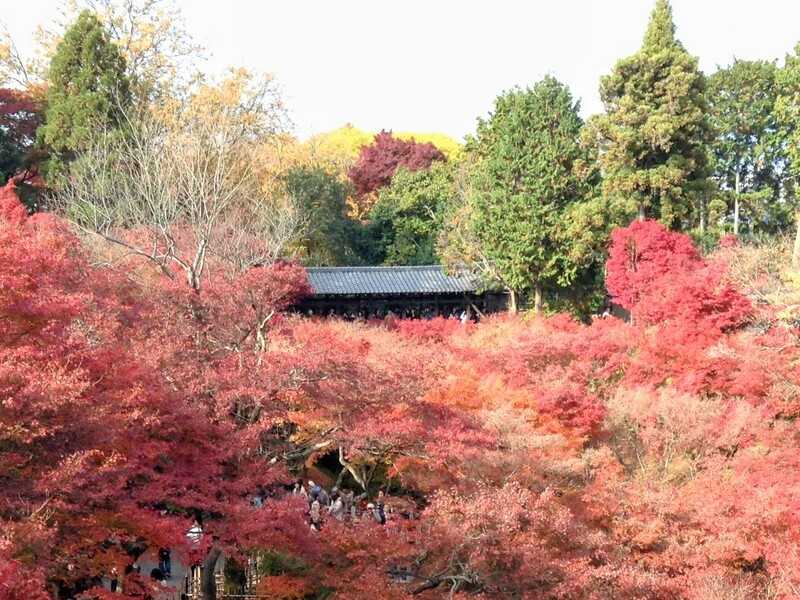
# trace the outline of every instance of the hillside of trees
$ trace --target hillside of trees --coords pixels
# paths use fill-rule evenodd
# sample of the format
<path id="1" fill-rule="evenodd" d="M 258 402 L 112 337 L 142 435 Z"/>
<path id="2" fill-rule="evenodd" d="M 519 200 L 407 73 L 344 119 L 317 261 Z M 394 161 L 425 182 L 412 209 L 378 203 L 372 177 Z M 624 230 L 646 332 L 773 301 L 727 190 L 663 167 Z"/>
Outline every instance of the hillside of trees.
<path id="1" fill-rule="evenodd" d="M 62 29 L 44 33 L 42 62 L 21 57 L 11 39 L 0 42 L 0 281 L 0 600 L 174 598 L 156 578 L 132 568 L 143 554 L 168 547 L 176 564 L 203 565 L 207 579 L 222 558 L 232 586 L 254 568 L 256 598 L 282 600 L 445 598 L 787 600 L 800 597 L 800 212 L 796 190 L 800 166 L 800 44 L 779 62 L 738 60 L 708 76 L 678 39 L 669 2 L 657 0 L 640 49 L 599 81 L 605 112 L 584 121 L 570 89 L 552 76 L 503 92 L 463 145 L 441 134 L 367 133 L 350 126 L 301 141 L 292 136 L 277 80 L 235 69 L 218 79 L 195 71 L 197 48 L 175 8 L 144 1 L 75 2 Z M 311 292 L 304 265 L 406 265 L 434 263 L 470 269 L 508 291 L 512 310 L 474 323 L 445 318 L 356 322 L 296 315 L 287 309 Z M 364 507 L 359 518 L 314 518 L 307 500 L 292 490 L 298 477 L 356 493 Z M 630 320 L 597 315 L 608 300 L 628 312 Z M 204 598 L 216 598 L 211 579 L 203 581 Z M 379 503 L 384 520 L 370 516 Z"/>

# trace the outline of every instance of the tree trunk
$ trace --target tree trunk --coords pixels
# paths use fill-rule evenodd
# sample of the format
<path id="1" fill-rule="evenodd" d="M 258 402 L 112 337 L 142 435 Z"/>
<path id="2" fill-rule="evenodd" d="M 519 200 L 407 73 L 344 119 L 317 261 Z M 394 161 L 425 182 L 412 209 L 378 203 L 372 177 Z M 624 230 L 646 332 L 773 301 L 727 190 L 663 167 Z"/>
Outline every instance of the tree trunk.
<path id="1" fill-rule="evenodd" d="M 519 308 L 518 303 L 518 295 L 517 291 L 513 290 L 509 290 L 509 298 L 508 309 L 510 313 L 517 313 Z"/>
<path id="2" fill-rule="evenodd" d="M 646 218 L 646 214 L 645 207 L 643 203 L 640 203 L 638 209 L 638 220 L 643 222 Z"/>
<path id="3" fill-rule="evenodd" d="M 793 250 L 792 261 L 792 267 L 796 270 L 800 270 L 800 211 L 797 211 L 795 216 L 796 220 L 796 233 Z"/>
<path id="4" fill-rule="evenodd" d="M 700 230 L 701 234 L 705 234 L 706 230 L 707 209 L 708 201 L 707 193 L 704 193 L 700 203 Z"/>
<path id="5" fill-rule="evenodd" d="M 221 548 L 216 547 L 212 547 L 202 564 L 202 571 L 201 592 L 203 600 L 216 600 L 216 591 L 215 568 L 218 561 L 222 554 Z"/>
<path id="6" fill-rule="evenodd" d="M 734 230 L 733 228 L 734 235 L 738 236 L 739 232 L 740 212 L 740 204 L 739 200 L 740 190 L 740 175 L 737 170 L 735 177 L 735 186 L 734 209 Z"/>
<path id="7" fill-rule="evenodd" d="M 541 314 L 543 305 L 543 295 L 541 283 L 537 282 L 534 286 L 534 310 L 537 315 Z"/>

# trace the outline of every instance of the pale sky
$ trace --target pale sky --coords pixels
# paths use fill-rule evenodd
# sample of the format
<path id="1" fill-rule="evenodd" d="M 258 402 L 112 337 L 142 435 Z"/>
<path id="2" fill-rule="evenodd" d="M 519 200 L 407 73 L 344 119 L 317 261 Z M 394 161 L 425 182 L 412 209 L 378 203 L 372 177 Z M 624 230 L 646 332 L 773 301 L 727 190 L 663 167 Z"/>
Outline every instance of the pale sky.
<path id="1" fill-rule="evenodd" d="M 303 137 L 351 123 L 366 130 L 439 131 L 459 138 L 474 130 L 476 117 L 486 115 L 499 92 L 517 85 L 526 86 L 549 73 L 566 83 L 581 102 L 584 116 L 603 110 L 597 91 L 600 76 L 609 72 L 616 60 L 638 50 L 654 0 L 407 0 L 398 3 L 375 0 L 180 0 L 189 32 L 208 49 L 208 72 L 220 72 L 230 65 L 274 73 L 281 85 L 297 134 Z M 800 0 L 672 0 L 678 36 L 707 73 L 735 57 L 746 59 L 781 59 L 800 39 Z M 35 25 L 48 19 L 61 0 L 29 0 L 12 11 L 0 10 L 0 17 L 22 48 L 28 48 Z"/>

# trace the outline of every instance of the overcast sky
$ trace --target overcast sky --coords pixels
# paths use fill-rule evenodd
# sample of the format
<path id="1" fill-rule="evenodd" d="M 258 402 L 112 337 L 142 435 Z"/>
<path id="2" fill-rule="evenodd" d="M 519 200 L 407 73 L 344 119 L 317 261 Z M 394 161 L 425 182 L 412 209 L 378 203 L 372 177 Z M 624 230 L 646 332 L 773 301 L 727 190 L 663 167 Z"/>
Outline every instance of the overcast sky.
<path id="1" fill-rule="evenodd" d="M 208 71 L 217 72 L 231 65 L 274 73 L 281 84 L 298 134 L 302 137 L 350 123 L 362 128 L 444 132 L 459 138 L 474 130 L 476 116 L 487 114 L 497 93 L 516 85 L 526 86 L 549 72 L 570 86 L 587 116 L 602 109 L 597 90 L 599 77 L 609 71 L 617 59 L 637 51 L 655 0 L 410 0 L 391 2 L 376 0 L 181 0 L 189 31 L 208 49 Z M 679 39 L 708 72 L 737 58 L 782 58 L 800 39 L 800 0 L 672 0 Z M 61 0 L 27 0 L 23 10 L 0 11 L 0 17 L 23 48 L 27 48 L 36 25 L 51 16 Z"/>

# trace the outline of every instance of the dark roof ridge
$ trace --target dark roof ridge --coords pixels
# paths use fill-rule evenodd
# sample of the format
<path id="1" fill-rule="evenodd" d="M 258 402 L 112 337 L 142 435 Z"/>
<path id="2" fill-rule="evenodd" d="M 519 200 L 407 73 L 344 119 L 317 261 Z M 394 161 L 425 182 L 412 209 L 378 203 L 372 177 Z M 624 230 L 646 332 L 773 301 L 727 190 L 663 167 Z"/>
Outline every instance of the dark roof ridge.
<path id="1" fill-rule="evenodd" d="M 369 265 L 365 266 L 357 265 L 352 266 L 326 266 L 306 267 L 306 270 L 323 271 L 365 270 L 420 270 L 431 269 L 444 270 L 443 265 L 396 265 L 398 266 L 382 265 L 375 266 Z"/>

